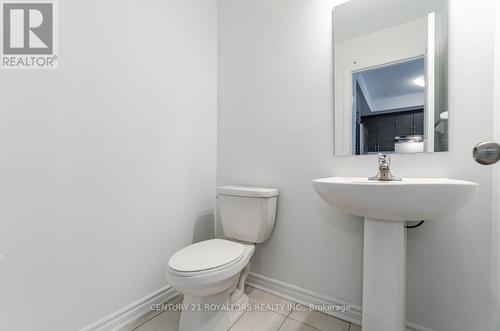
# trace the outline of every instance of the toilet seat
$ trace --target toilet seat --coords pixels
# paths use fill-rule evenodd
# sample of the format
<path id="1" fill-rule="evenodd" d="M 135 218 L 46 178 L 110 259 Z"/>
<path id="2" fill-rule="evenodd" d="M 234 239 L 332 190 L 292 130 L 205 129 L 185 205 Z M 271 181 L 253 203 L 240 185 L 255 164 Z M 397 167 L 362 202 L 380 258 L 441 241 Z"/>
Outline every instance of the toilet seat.
<path id="1" fill-rule="evenodd" d="M 237 263 L 244 258 L 246 247 L 240 243 L 227 240 L 217 239 L 211 239 L 194 244 L 184 248 L 173 255 L 168 262 L 169 272 L 179 276 L 197 276 L 226 269 Z"/>
<path id="2" fill-rule="evenodd" d="M 235 275 L 237 275 L 249 262 L 253 254 L 255 249 L 254 245 L 236 243 L 243 246 L 243 251 L 241 255 L 234 260 L 217 267 L 200 271 L 188 272 L 179 271 L 174 269 L 170 266 L 170 260 L 167 270 L 167 282 L 182 293 L 188 292 L 192 290 L 196 292 L 205 287 L 208 289 L 218 284 L 225 282 Z M 205 257 L 207 253 L 199 251 L 200 257 Z"/>

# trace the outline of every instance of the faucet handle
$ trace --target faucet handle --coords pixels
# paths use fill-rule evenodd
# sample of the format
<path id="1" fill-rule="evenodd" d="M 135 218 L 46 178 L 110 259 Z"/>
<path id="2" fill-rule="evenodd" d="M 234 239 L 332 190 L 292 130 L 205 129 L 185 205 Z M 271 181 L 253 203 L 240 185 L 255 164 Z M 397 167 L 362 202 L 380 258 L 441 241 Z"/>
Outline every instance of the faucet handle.
<path id="1" fill-rule="evenodd" d="M 379 153 L 378 156 L 378 161 L 379 167 L 389 167 L 390 165 L 390 155 L 381 153 Z"/>
<path id="2" fill-rule="evenodd" d="M 392 175 L 391 171 L 390 170 L 390 155 L 382 153 L 378 153 L 378 160 L 379 170 L 377 175 L 372 177 L 367 178 L 370 180 L 377 181 L 399 181 L 403 180 L 399 177 Z"/>

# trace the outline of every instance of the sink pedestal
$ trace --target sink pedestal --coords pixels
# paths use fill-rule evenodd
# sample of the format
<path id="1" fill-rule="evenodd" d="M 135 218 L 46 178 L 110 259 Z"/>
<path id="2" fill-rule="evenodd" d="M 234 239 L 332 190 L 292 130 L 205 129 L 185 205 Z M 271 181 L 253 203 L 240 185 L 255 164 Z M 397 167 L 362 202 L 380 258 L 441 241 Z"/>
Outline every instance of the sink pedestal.
<path id="1" fill-rule="evenodd" d="M 314 189 L 323 200 L 339 210 L 351 215 L 364 217 L 363 303 L 362 318 L 362 331 L 405 331 L 406 279 L 406 232 L 405 221 L 435 220 L 460 210 L 471 200 L 478 187 L 477 183 L 443 178 L 405 178 L 401 181 L 375 181 L 359 177 L 333 177 L 313 180 Z"/>
<path id="2" fill-rule="evenodd" d="M 405 330 L 405 315 L 406 297 L 405 293 L 406 283 L 406 234 L 404 222 L 377 220 L 365 217 L 364 224 L 363 282 L 363 310 L 362 319 L 363 331 L 400 331 Z"/>

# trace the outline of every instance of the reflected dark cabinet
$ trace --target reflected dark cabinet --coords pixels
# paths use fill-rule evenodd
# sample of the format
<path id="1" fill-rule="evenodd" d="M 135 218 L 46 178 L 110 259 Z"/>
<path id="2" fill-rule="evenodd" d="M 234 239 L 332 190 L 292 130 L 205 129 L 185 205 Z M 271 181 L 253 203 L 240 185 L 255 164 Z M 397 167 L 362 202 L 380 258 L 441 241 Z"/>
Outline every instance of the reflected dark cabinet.
<path id="1" fill-rule="evenodd" d="M 424 112 L 422 111 L 418 112 L 414 112 L 413 115 L 414 135 L 424 135 Z"/>
<path id="2" fill-rule="evenodd" d="M 413 129 L 413 114 L 411 113 L 402 113 L 392 117 L 395 119 L 396 125 L 396 135 L 394 136 L 412 135 Z"/>
<path id="3" fill-rule="evenodd" d="M 407 135 L 424 135 L 424 111 L 421 109 L 412 111 L 396 112 L 377 115 L 361 116 L 361 122 L 363 129 L 360 131 L 363 132 L 365 145 L 363 151 L 368 153 L 385 152 L 390 152 L 395 150 L 395 137 Z M 363 147 L 359 146 L 358 150 Z"/>
<path id="4" fill-rule="evenodd" d="M 362 124 L 364 125 L 365 131 L 365 139 L 366 147 L 364 150 L 365 154 L 367 152 L 374 151 L 378 150 L 378 118 L 374 117 L 368 117 L 365 119 L 362 118 Z"/>
<path id="5" fill-rule="evenodd" d="M 396 126 L 396 122 L 393 116 L 381 116 L 378 120 L 378 145 L 379 151 L 394 151 L 395 149 Z"/>

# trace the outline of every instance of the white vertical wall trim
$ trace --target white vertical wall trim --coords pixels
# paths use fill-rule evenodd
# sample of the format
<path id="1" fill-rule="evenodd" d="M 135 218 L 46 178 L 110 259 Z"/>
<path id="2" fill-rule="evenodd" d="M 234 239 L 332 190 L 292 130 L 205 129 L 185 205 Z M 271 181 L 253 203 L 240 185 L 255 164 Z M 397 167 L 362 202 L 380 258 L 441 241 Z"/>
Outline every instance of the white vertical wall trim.
<path id="1" fill-rule="evenodd" d="M 426 106 L 425 104 L 426 112 L 426 126 L 425 130 L 426 144 L 427 145 L 426 152 L 434 152 L 434 123 L 436 122 L 435 115 L 435 75 L 436 33 L 436 14 L 433 12 L 428 15 L 427 45 L 426 58 Z"/>
<path id="2" fill-rule="evenodd" d="M 496 312 L 500 311 L 500 223 L 500 166 L 496 164 L 493 175 L 493 214 L 492 262 L 492 283 L 494 298 L 492 315 L 496 320 L 493 321 L 494 325 L 494 330 L 500 330 L 500 315 Z M 495 74 L 494 95 L 493 132 L 494 140 L 500 143 L 500 1 L 496 1 L 495 44 Z"/>

